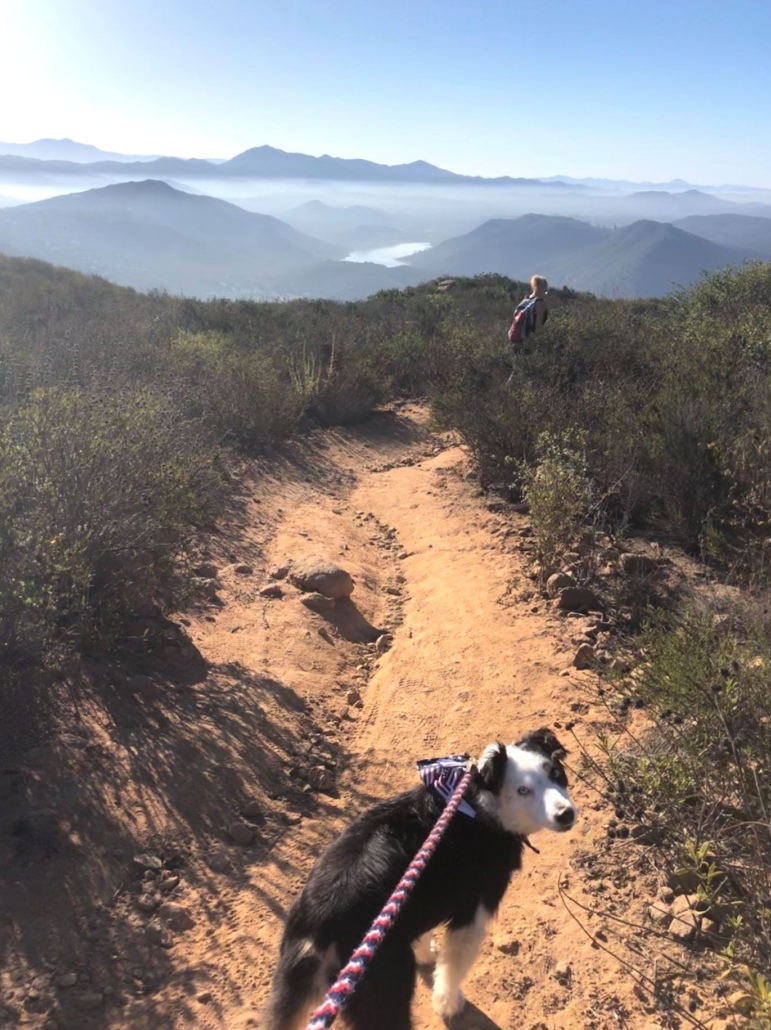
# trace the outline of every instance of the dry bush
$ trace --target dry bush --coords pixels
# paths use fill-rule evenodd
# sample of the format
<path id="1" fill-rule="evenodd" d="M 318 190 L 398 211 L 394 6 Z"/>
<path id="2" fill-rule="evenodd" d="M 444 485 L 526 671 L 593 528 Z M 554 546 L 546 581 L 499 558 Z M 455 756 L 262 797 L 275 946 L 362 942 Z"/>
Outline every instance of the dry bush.
<path id="1" fill-rule="evenodd" d="M 208 520 L 215 505 L 217 480 L 214 455 L 197 425 L 185 419 L 168 399 L 149 390 L 102 392 L 54 388 L 35 390 L 25 403 L 6 415 L 0 427 L 0 562 L 5 570 L 0 585 L 2 660 L 8 663 L 41 659 L 67 647 L 89 648 L 109 644 L 132 611 L 154 595 L 193 526 Z"/>

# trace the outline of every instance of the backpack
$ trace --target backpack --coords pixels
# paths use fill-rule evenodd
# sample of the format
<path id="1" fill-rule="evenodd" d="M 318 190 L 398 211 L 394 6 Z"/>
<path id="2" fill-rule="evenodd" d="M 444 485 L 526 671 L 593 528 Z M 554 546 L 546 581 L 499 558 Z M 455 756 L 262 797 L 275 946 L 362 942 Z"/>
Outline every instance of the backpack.
<path id="1" fill-rule="evenodd" d="M 536 305 L 539 298 L 531 296 L 524 299 L 515 310 L 512 323 L 508 331 L 508 339 L 513 347 L 520 346 L 536 329 Z"/>

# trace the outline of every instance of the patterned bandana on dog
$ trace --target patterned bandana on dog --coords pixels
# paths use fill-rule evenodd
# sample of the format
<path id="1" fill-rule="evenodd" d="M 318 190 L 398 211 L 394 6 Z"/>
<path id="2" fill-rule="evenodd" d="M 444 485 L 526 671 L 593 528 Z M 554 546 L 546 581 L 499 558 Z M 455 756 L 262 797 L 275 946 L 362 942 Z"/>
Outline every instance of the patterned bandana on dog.
<path id="1" fill-rule="evenodd" d="M 468 768 L 469 755 L 455 755 L 442 758 L 417 761 L 417 766 L 421 780 L 436 799 L 445 805 L 452 796 L 459 782 Z M 458 811 L 472 818 L 476 816 L 474 809 L 465 801 L 461 801 L 458 807 Z"/>

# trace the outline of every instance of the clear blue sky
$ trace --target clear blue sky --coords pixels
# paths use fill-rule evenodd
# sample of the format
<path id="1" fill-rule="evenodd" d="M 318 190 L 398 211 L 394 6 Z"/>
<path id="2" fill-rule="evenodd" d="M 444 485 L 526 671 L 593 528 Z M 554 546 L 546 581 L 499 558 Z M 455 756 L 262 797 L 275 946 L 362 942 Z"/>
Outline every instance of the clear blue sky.
<path id="1" fill-rule="evenodd" d="M 660 180 L 678 177 L 709 184 L 735 182 L 771 187 L 771 0 L 527 0 L 95 0 L 0 0 L 0 141 L 23 142 L 44 136 L 71 138 L 124 152 L 226 157 L 264 142 L 285 149 L 394 163 L 422 158 L 457 171 L 490 175 L 590 175 Z"/>

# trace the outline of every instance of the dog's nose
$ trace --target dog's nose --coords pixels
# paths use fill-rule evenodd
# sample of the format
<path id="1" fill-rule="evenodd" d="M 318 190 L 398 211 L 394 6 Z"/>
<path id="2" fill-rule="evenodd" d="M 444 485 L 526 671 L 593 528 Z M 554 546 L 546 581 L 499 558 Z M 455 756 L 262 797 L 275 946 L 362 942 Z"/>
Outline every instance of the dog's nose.
<path id="1" fill-rule="evenodd" d="M 571 827 L 575 820 L 575 810 L 571 807 L 567 807 L 558 813 L 555 817 L 556 822 L 558 823 L 560 827 L 567 828 Z"/>

